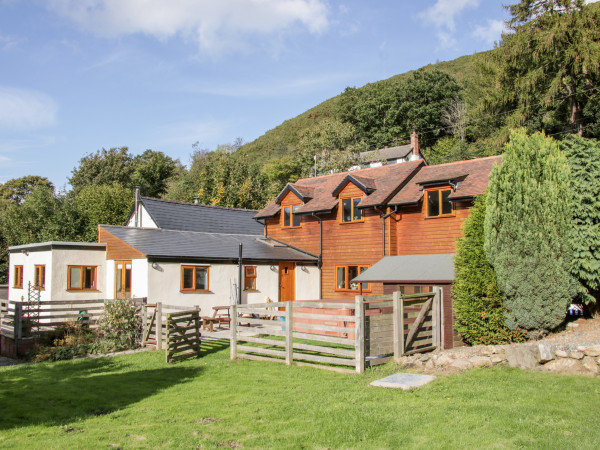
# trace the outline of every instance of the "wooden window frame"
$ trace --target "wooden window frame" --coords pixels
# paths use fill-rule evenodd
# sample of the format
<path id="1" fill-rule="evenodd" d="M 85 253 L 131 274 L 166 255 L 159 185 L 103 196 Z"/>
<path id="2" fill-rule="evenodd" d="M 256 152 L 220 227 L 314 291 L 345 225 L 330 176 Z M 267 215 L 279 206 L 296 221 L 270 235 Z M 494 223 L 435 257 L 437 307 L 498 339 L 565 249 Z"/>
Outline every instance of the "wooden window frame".
<path id="1" fill-rule="evenodd" d="M 23 265 L 16 265 L 14 266 L 13 279 L 13 288 L 18 289 L 23 289 Z"/>
<path id="2" fill-rule="evenodd" d="M 299 220 L 298 221 L 298 225 L 294 225 L 294 221 L 296 216 L 295 210 L 303 205 L 300 204 L 295 204 L 293 205 L 287 205 L 282 207 L 281 214 L 281 226 L 284 228 L 300 228 L 302 223 L 301 216 L 302 215 L 298 215 Z M 289 225 L 285 225 L 285 208 L 289 209 L 290 221 Z"/>
<path id="3" fill-rule="evenodd" d="M 252 292 L 257 290 L 256 284 L 257 272 L 257 266 L 244 266 L 244 291 Z M 252 280 L 250 288 L 248 285 L 250 280 L 251 282 Z"/>
<path id="4" fill-rule="evenodd" d="M 425 218 L 429 219 L 433 219 L 447 217 L 451 217 L 455 216 L 455 206 L 453 201 L 449 201 L 452 210 L 451 213 L 442 214 L 443 207 L 442 198 L 442 194 L 444 191 L 448 191 L 452 192 L 454 190 L 448 186 L 443 186 L 445 187 L 430 188 L 424 189 L 424 202 Z M 438 192 L 439 210 L 439 214 L 434 216 L 429 215 L 429 207 L 428 196 L 430 192 Z"/>
<path id="5" fill-rule="evenodd" d="M 46 272 L 46 266 L 44 265 L 35 265 L 34 268 L 34 287 L 41 291 L 45 290 Z M 43 283 L 42 284 L 38 284 L 38 283 L 41 277 L 43 279 Z"/>
<path id="6" fill-rule="evenodd" d="M 353 289 L 349 287 L 348 269 L 353 266 L 357 267 L 359 275 L 361 273 L 361 269 L 366 269 L 372 266 L 365 264 L 343 264 L 339 265 L 335 265 L 335 271 L 334 275 L 335 283 L 335 291 L 344 292 L 360 292 L 361 290 L 359 285 L 363 283 L 358 283 L 357 289 Z M 344 272 L 345 288 L 339 288 L 338 277 L 338 268 L 344 268 Z M 362 289 L 362 292 L 371 292 L 371 284 L 366 282 L 367 287 Z"/>
<path id="7" fill-rule="evenodd" d="M 364 222 L 364 211 L 359 208 L 355 207 L 355 200 L 362 200 L 363 196 L 353 196 L 351 197 L 339 197 L 339 207 L 338 205 L 339 212 L 339 219 L 341 224 L 359 223 Z M 344 221 L 343 204 L 343 200 L 351 200 L 351 216 L 350 214 L 351 220 L 349 221 Z M 354 219 L 355 213 L 355 208 L 360 211 L 361 217 L 360 219 Z"/>
<path id="8" fill-rule="evenodd" d="M 97 284 L 98 280 L 97 273 L 97 266 L 81 265 L 67 265 L 67 291 L 98 291 L 98 287 Z M 81 287 L 75 287 L 71 286 L 71 269 L 80 269 L 80 281 Z M 87 267 L 93 269 L 93 280 L 92 287 L 88 288 L 84 287 L 86 283 L 85 282 L 85 276 Z"/>
<path id="9" fill-rule="evenodd" d="M 210 292 L 210 285 L 209 281 L 210 275 L 210 266 L 206 265 L 181 265 L 180 274 L 180 292 Z M 196 283 L 197 269 L 206 269 L 206 284 L 205 289 L 196 289 Z M 192 288 L 184 288 L 184 269 L 193 269 L 193 278 L 194 282 Z"/>

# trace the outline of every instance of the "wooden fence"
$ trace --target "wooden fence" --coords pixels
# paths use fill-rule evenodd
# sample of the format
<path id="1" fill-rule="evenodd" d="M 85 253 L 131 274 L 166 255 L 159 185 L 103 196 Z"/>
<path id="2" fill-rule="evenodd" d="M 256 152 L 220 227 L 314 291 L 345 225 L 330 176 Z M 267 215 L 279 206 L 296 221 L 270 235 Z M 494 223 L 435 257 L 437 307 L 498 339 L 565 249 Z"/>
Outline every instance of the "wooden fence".
<path id="1" fill-rule="evenodd" d="M 104 313 L 105 304 L 115 300 L 105 299 L 95 299 L 91 300 L 53 300 L 40 302 L 0 301 L 0 334 L 2 346 L 0 353 L 15 356 L 23 352 L 22 341 L 29 342 L 36 338 L 41 334 L 54 330 L 58 326 L 66 322 L 73 322 L 85 324 L 92 328 L 96 327 L 100 318 Z M 135 305 L 140 306 L 146 302 L 145 298 L 130 299 Z M 4 347 L 10 348 L 6 353 Z"/>
<path id="2" fill-rule="evenodd" d="M 430 351 L 441 345 L 441 289 L 434 287 L 434 292 L 404 296 L 397 292 L 392 295 L 370 296 L 356 296 L 355 302 L 351 303 L 301 301 L 244 305 L 232 305 L 230 357 L 239 358 L 285 362 L 286 364 L 311 365 L 330 370 L 362 373 L 366 367 L 384 363 L 410 353 Z M 252 333 L 243 324 L 261 327 Z"/>
<path id="3" fill-rule="evenodd" d="M 174 313 L 168 313 L 166 319 L 166 363 L 173 362 L 200 356 L 201 340 L 200 326 L 201 322 L 200 314 L 198 309 Z"/>
<path id="4" fill-rule="evenodd" d="M 200 307 L 196 305 L 195 307 L 165 304 L 161 302 L 143 305 L 142 310 L 142 319 L 143 327 L 142 346 L 153 345 L 160 350 L 164 349 L 167 338 L 166 318 L 169 313 L 181 312 L 194 310 L 200 312 Z"/>

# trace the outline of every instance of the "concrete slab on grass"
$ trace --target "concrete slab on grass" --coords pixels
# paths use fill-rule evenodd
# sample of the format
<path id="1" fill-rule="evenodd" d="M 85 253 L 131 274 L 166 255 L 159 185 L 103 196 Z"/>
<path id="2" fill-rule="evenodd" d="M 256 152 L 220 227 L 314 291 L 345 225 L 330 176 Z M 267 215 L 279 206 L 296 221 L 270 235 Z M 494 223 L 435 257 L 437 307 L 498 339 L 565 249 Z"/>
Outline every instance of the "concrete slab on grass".
<path id="1" fill-rule="evenodd" d="M 398 373 L 372 382 L 370 385 L 378 387 L 399 388 L 405 390 L 422 386 L 434 380 L 436 377 L 429 375 L 425 375 L 406 373 Z"/>

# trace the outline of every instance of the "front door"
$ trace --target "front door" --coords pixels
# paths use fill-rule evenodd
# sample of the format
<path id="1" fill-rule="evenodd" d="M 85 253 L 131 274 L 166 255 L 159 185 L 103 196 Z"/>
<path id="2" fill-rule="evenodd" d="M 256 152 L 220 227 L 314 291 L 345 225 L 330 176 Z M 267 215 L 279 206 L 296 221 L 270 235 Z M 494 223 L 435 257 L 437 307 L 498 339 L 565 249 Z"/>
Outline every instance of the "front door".
<path id="1" fill-rule="evenodd" d="M 120 299 L 131 298 L 131 290 L 132 268 L 132 261 L 115 261 L 115 298 Z"/>
<path id="2" fill-rule="evenodd" d="M 279 263 L 279 302 L 291 301 L 295 300 L 295 278 L 294 263 Z"/>

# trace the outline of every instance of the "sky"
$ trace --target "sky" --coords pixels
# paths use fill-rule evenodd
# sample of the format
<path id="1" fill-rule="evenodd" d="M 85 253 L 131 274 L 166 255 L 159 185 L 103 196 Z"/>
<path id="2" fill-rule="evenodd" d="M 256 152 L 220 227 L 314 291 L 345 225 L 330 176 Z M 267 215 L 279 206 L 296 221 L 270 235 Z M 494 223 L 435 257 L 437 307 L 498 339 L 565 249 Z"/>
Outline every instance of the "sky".
<path id="1" fill-rule="evenodd" d="M 134 156 L 152 148 L 188 164 L 194 143 L 209 150 L 241 138 L 248 143 L 279 124 L 342 92 L 348 85 L 357 87 L 430 64 L 493 48 L 495 41 L 499 41 L 507 14 L 501 5 L 509 0 L 95 0 L 0 0 L 0 182 L 27 175 L 47 176 L 58 189 L 69 188 L 68 179 L 81 158 L 102 148 L 127 146 Z"/>

